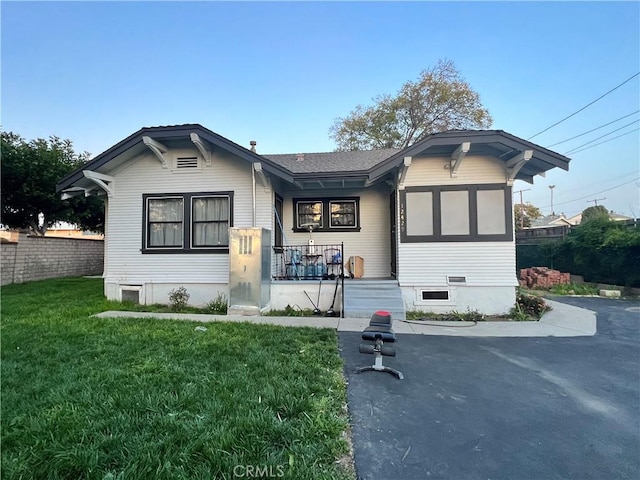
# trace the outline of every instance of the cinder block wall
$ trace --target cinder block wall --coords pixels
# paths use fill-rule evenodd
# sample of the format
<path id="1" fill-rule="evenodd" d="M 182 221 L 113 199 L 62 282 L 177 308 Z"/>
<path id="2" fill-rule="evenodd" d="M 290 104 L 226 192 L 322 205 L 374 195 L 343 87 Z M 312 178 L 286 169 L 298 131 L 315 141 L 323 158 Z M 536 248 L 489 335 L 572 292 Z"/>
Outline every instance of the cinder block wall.
<path id="1" fill-rule="evenodd" d="M 74 238 L 32 237 L 20 235 L 18 243 L 4 243 L 0 246 L 1 252 L 1 279 L 2 285 L 69 276 L 98 275 L 102 273 L 104 260 L 104 241 Z"/>

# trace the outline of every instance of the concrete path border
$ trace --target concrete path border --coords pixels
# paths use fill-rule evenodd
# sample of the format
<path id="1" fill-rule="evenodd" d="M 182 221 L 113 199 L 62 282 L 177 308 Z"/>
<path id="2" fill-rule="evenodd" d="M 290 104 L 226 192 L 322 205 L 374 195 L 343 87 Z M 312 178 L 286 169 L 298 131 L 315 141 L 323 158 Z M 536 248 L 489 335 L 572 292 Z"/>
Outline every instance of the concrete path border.
<path id="1" fill-rule="evenodd" d="M 393 328 L 397 334 L 408 334 L 477 337 L 560 337 L 593 336 L 596 332 L 596 316 L 594 311 L 550 300 L 545 300 L 552 306 L 552 310 L 544 314 L 539 322 L 530 322 L 503 321 L 499 322 L 442 322 L 394 321 Z M 360 332 L 368 325 L 369 319 L 361 318 L 301 317 L 284 317 L 194 314 L 112 311 L 106 311 L 93 316 L 101 318 L 148 318 L 182 320 L 204 323 L 216 322 L 218 321 L 276 325 L 288 327 L 332 328 L 338 331 L 349 331 Z"/>

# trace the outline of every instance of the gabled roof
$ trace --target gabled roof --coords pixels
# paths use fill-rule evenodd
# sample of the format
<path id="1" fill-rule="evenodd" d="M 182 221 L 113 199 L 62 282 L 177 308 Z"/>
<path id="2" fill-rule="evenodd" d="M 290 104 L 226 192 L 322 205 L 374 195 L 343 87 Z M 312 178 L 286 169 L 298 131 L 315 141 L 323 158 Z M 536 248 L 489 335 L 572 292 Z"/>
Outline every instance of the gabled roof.
<path id="1" fill-rule="evenodd" d="M 569 158 L 500 130 L 456 130 L 433 134 L 402 150 L 394 149 L 343 152 L 309 153 L 302 154 L 303 159 L 299 160 L 299 154 L 284 154 L 260 155 L 221 136 L 198 124 L 186 124 L 143 128 L 116 144 L 61 180 L 56 187 L 59 192 L 86 182 L 84 171 L 107 172 L 146 150 L 142 137 L 149 137 L 153 140 L 168 143 L 189 139 L 194 132 L 214 150 L 223 150 L 252 163 L 260 162 L 266 172 L 299 186 L 319 186 L 323 188 L 367 185 L 386 178 L 402 165 L 405 157 L 422 156 L 452 157 L 462 145 L 467 143 L 471 146 L 466 155 L 490 155 L 504 160 L 507 165 L 528 155 L 532 156 L 514 171 L 514 178 L 532 182 L 534 176 L 556 167 L 568 170 Z"/>
<path id="2" fill-rule="evenodd" d="M 531 224 L 531 228 L 541 227 L 562 226 L 568 226 L 573 224 L 563 215 L 548 215 L 532 221 Z"/>
<path id="3" fill-rule="evenodd" d="M 532 150 L 532 157 L 517 174 L 516 179 L 523 180 L 533 184 L 533 177 L 555 167 L 568 170 L 569 158 L 528 141 L 520 138 L 501 130 L 451 130 L 430 135 L 397 153 L 379 164 L 371 172 L 371 180 L 384 175 L 389 169 L 400 166 L 403 162 L 404 157 L 423 156 L 451 156 L 459 146 L 466 142 L 470 143 L 471 147 L 467 155 L 491 155 L 505 160 L 505 162 L 528 150 Z"/>
<path id="4" fill-rule="evenodd" d="M 253 163 L 260 162 L 266 171 L 290 182 L 293 180 L 289 172 L 262 156 L 225 138 L 198 124 L 183 124 L 178 125 L 151 127 L 144 127 L 97 156 L 80 168 L 60 180 L 56 186 L 56 191 L 60 192 L 72 186 L 83 179 L 85 170 L 104 173 L 103 170 L 113 168 L 114 163 L 122 163 L 145 150 L 146 148 L 143 143 L 143 137 L 148 137 L 161 142 L 169 142 L 173 140 L 188 139 L 192 133 L 195 133 L 215 149 L 221 149 Z"/>

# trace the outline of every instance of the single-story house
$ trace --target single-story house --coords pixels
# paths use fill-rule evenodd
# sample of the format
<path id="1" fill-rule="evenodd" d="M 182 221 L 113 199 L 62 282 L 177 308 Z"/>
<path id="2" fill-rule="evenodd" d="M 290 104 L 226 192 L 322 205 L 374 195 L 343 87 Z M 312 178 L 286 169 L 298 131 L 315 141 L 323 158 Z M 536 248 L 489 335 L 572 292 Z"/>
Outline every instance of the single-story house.
<path id="1" fill-rule="evenodd" d="M 532 220 L 530 227 L 525 227 L 516 231 L 516 244 L 534 244 L 553 239 L 564 239 L 568 234 L 572 225 L 563 214 L 558 215 L 553 214 Z"/>
<path id="2" fill-rule="evenodd" d="M 405 310 L 506 312 L 514 305 L 517 284 L 511 186 L 516 178 L 532 183 L 535 176 L 557 167 L 568 171 L 569 158 L 500 130 L 448 131 L 431 135 L 405 149 L 273 155 L 261 155 L 255 151 L 255 141 L 247 149 L 197 124 L 141 128 L 61 180 L 56 187 L 64 198 L 74 195 L 104 195 L 106 208 L 104 289 L 107 299 L 133 299 L 142 303 L 167 303 L 169 292 L 180 286 L 187 288 L 192 304 L 206 304 L 220 293 L 233 296 L 235 287 L 229 285 L 236 251 L 230 247 L 235 231 L 244 228 L 260 228 L 266 258 L 254 268 L 261 269 L 263 302 L 258 307 L 279 309 L 296 303 L 311 306 L 304 295 L 314 296 L 319 279 L 333 279 L 337 264 L 352 258 L 350 284 L 384 279 L 400 292 Z M 321 293 L 329 298 L 334 294 L 333 283 Z M 376 291 L 372 288 L 372 310 L 376 310 Z"/>
<path id="3" fill-rule="evenodd" d="M 633 221 L 634 217 L 627 216 L 610 211 L 608 215 L 611 221 L 617 221 L 624 222 Z M 581 212 L 571 217 L 567 218 L 567 220 L 572 226 L 579 225 L 582 221 L 582 212 Z"/>

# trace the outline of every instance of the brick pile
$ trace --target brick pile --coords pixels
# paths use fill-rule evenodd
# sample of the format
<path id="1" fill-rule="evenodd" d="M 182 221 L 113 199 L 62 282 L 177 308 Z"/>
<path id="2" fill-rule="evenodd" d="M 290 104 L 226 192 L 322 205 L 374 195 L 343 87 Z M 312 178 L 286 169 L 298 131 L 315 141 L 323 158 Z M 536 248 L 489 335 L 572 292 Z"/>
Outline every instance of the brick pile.
<path id="1" fill-rule="evenodd" d="M 533 267 L 520 270 L 520 284 L 522 287 L 533 288 L 540 288 L 544 289 L 559 284 L 570 284 L 570 274 L 550 269 L 546 267 Z"/>

